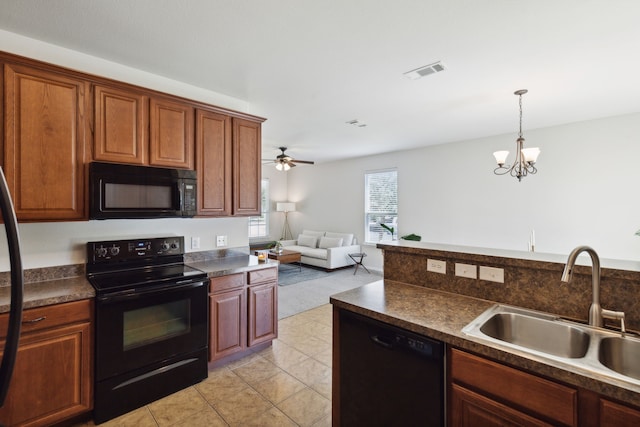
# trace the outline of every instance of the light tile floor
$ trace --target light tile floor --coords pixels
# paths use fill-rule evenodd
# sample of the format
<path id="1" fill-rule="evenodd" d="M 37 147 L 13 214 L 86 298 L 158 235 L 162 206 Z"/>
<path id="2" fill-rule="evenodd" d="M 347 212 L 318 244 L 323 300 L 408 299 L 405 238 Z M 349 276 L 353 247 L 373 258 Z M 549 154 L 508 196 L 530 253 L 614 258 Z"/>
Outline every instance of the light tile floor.
<path id="1" fill-rule="evenodd" d="M 380 279 L 379 275 L 354 275 L 348 270 L 350 274 L 341 274 L 339 280 L 331 280 L 331 285 L 325 285 L 326 294 L 317 307 L 280 319 L 278 337 L 270 347 L 219 368 L 210 371 L 207 379 L 198 384 L 173 394 L 101 425 L 106 427 L 147 426 L 151 427 L 180 426 L 188 427 L 211 426 L 311 426 L 318 427 L 331 426 L 332 307 L 328 302 L 328 295 Z M 318 283 L 303 282 L 299 284 L 280 288 L 279 305 L 292 291 L 301 292 L 294 286 L 318 287 Z M 78 426 L 94 426 L 91 421 Z"/>

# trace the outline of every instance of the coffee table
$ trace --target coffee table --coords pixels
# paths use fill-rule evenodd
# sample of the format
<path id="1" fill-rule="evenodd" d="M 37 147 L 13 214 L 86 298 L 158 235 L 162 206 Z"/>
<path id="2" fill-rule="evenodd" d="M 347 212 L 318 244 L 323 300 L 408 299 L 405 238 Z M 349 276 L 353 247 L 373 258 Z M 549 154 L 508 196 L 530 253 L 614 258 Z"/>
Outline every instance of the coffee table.
<path id="1" fill-rule="evenodd" d="M 279 253 L 271 251 L 268 252 L 267 255 L 269 259 L 276 260 L 283 264 L 288 264 L 297 263 L 299 271 L 301 271 L 301 253 L 296 251 L 288 250 L 283 250 L 282 253 Z"/>

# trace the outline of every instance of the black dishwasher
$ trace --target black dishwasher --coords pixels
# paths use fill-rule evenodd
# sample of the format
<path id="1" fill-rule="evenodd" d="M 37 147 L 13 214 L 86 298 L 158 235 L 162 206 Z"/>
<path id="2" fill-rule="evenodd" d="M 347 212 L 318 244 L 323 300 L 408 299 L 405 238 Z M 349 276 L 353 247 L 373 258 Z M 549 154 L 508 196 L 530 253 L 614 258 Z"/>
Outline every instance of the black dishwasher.
<path id="1" fill-rule="evenodd" d="M 344 310 L 340 310 L 339 330 L 340 384 L 339 398 L 341 427 L 366 426 L 444 426 L 445 419 L 444 368 L 444 343 Z"/>

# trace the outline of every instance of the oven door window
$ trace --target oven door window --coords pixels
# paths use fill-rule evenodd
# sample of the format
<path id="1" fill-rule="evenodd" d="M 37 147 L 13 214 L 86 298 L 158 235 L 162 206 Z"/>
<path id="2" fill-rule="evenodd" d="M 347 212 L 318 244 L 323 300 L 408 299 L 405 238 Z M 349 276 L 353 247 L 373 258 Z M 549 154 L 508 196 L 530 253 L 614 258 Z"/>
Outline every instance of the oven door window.
<path id="1" fill-rule="evenodd" d="M 190 301 L 187 299 L 165 303 L 154 306 L 136 309 L 124 312 L 123 317 L 123 350 L 127 351 L 131 349 L 185 334 L 189 333 L 190 329 Z"/>

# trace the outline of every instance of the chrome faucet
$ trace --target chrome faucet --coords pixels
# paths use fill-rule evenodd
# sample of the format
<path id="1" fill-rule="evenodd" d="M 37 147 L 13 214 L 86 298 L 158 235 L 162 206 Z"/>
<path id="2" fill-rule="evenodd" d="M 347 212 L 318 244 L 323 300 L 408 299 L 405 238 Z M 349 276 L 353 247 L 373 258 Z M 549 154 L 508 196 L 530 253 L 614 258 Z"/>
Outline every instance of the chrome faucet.
<path id="1" fill-rule="evenodd" d="M 578 246 L 570 253 L 561 278 L 561 282 L 570 283 L 573 271 L 578 255 L 583 252 L 587 252 L 591 258 L 592 264 L 592 302 L 589 309 L 588 320 L 590 326 L 603 327 L 603 318 L 616 319 L 620 319 L 621 323 L 621 330 L 624 335 L 625 331 L 625 316 L 624 312 L 614 311 L 601 308 L 600 303 L 600 276 L 601 274 L 599 257 L 593 248 L 587 246 Z"/>

